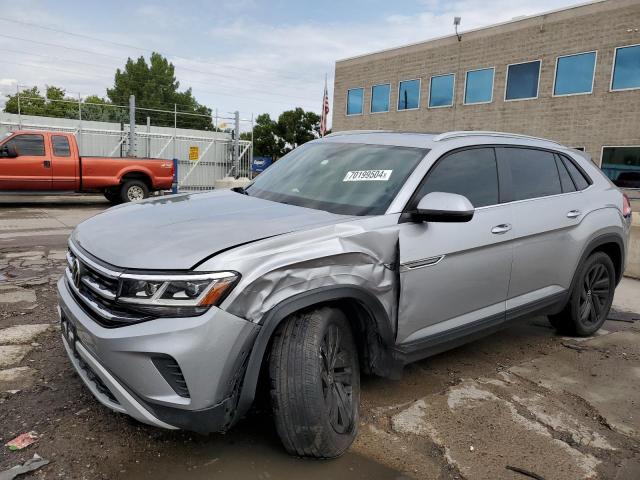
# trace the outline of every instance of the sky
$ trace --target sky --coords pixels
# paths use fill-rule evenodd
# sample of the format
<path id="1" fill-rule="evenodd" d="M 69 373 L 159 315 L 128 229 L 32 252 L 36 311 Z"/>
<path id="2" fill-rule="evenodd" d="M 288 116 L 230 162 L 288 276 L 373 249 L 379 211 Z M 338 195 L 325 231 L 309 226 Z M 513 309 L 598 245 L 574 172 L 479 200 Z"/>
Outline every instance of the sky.
<path id="1" fill-rule="evenodd" d="M 15 93 L 17 84 L 22 87 L 52 85 L 63 87 L 71 96 L 106 95 L 106 88 L 111 87 L 116 68 L 122 68 L 128 57 L 149 56 L 152 51 L 161 52 L 174 64 L 181 90 L 191 86 L 196 99 L 224 116 L 238 109 L 243 120 L 265 112 L 275 117 L 284 110 L 299 107 L 320 113 L 326 75 L 331 103 L 335 60 L 453 34 L 453 16 L 462 16 L 460 32 L 580 3 L 583 0 L 372 0 L 312 1 L 304 0 L 164 1 L 140 1 L 0 0 L 0 108 L 4 94 Z"/>

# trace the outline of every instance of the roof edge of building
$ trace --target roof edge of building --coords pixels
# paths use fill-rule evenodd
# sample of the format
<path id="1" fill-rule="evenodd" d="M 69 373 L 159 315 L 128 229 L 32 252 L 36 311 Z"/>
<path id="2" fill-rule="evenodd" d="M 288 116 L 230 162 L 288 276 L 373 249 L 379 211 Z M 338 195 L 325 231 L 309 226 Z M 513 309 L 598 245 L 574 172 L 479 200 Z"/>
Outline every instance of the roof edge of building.
<path id="1" fill-rule="evenodd" d="M 589 0 L 589 1 L 569 6 L 543 12 L 538 14 L 521 17 L 517 17 L 503 22 L 464 31 L 459 33 L 464 37 L 465 35 L 483 33 L 490 30 L 514 24 L 527 22 L 533 24 L 536 19 L 556 14 L 560 14 L 571 10 L 584 8 L 602 4 L 613 4 L 616 8 L 620 7 L 620 2 L 615 2 L 611 0 Z M 396 52 L 400 52 L 405 49 L 416 47 L 426 46 L 448 40 L 457 41 L 457 36 L 455 33 L 426 40 L 389 48 L 336 60 L 336 64 L 358 60 Z"/>

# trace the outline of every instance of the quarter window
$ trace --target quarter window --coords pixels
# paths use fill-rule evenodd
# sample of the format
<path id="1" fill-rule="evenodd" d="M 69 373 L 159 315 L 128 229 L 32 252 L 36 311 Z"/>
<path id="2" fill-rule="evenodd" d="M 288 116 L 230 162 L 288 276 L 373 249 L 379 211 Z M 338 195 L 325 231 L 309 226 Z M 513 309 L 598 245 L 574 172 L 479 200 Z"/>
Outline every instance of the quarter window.
<path id="1" fill-rule="evenodd" d="M 505 100 L 520 100 L 537 98 L 538 94 L 538 88 L 541 60 L 531 62 L 509 65 L 507 71 L 507 80 L 506 85 Z"/>
<path id="2" fill-rule="evenodd" d="M 443 192 L 460 194 L 468 198 L 474 207 L 478 208 L 499 203 L 498 172 L 493 148 L 475 148 L 450 154 L 438 161 L 428 174 L 425 180 L 418 190 L 415 200 L 416 203 L 427 194 L 433 192 Z"/>
<path id="3" fill-rule="evenodd" d="M 488 103 L 492 101 L 493 97 L 494 68 L 488 68 L 479 70 L 469 71 L 466 74 L 465 91 L 464 102 L 465 104 Z"/>
<path id="4" fill-rule="evenodd" d="M 573 55 L 558 57 L 556 65 L 556 71 L 554 87 L 554 95 L 558 96 L 579 94 L 592 93 L 596 61 L 596 52 L 588 52 Z"/>
<path id="5" fill-rule="evenodd" d="M 622 90 L 640 88 L 640 44 L 635 46 L 621 47 L 616 49 L 611 90 Z"/>
<path id="6" fill-rule="evenodd" d="M 444 75 L 434 76 L 431 79 L 429 99 L 429 108 L 438 107 L 445 107 L 453 105 L 454 92 L 455 76 L 454 74 L 448 74 Z"/>
<path id="7" fill-rule="evenodd" d="M 355 88 L 353 89 L 349 89 L 347 95 L 347 115 L 359 115 L 363 113 L 363 104 L 364 88 Z"/>
<path id="8" fill-rule="evenodd" d="M 560 177 L 561 185 L 563 193 L 576 191 L 576 188 L 569 173 L 568 172 L 566 167 L 560 157 L 556 156 L 556 163 Z"/>
<path id="9" fill-rule="evenodd" d="M 389 106 L 390 84 L 383 84 L 381 85 L 376 85 L 371 88 L 371 102 L 370 109 L 371 113 L 389 112 Z"/>
<path id="10" fill-rule="evenodd" d="M 28 134 L 21 134 L 23 135 L 18 135 L 9 140 L 6 144 L 8 146 L 12 146 L 16 149 L 19 156 L 44 156 L 45 154 L 44 139 L 42 135 Z"/>
<path id="11" fill-rule="evenodd" d="M 421 83 L 420 79 L 413 80 L 401 81 L 399 84 L 398 110 L 406 110 L 419 108 L 420 96 L 420 87 Z"/>
<path id="12" fill-rule="evenodd" d="M 563 156 L 562 157 L 563 163 L 569 172 L 577 189 L 582 190 L 586 188 L 590 185 L 591 181 L 587 179 L 583 173 L 577 168 L 574 162 Z"/>
<path id="13" fill-rule="evenodd" d="M 500 148 L 497 153 L 504 158 L 510 170 L 512 182 L 512 200 L 522 200 L 558 194 L 562 193 L 560 178 L 553 153 L 539 150 L 519 148 Z"/>
<path id="14" fill-rule="evenodd" d="M 57 157 L 70 157 L 71 155 L 69 142 L 67 137 L 61 136 L 52 136 L 53 154 Z"/>
<path id="15" fill-rule="evenodd" d="M 622 147 L 604 147 L 602 157 L 602 170 L 613 182 L 617 186 L 623 188 L 631 188 L 636 189 L 640 188 L 640 146 L 624 146 Z"/>

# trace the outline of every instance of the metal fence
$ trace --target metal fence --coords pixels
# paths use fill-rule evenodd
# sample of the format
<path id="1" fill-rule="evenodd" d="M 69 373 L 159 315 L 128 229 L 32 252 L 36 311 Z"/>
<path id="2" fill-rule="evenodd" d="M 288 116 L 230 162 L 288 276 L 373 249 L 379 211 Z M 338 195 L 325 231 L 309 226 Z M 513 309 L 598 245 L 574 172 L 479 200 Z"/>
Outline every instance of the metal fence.
<path id="1" fill-rule="evenodd" d="M 227 131 L 195 130 L 197 129 L 176 128 L 179 112 L 153 110 L 154 114 L 170 114 L 174 123 L 174 127 L 152 125 L 148 117 L 146 125 L 137 124 L 131 136 L 130 124 L 88 120 L 80 115 L 78 119 L 36 116 L 0 112 L 0 136 L 18 130 L 38 130 L 59 131 L 73 133 L 77 139 L 81 155 L 116 157 L 132 156 L 163 159 L 178 159 L 178 189 L 184 191 L 197 191 L 208 190 L 214 187 L 215 181 L 226 176 L 250 176 L 253 151 L 251 141 L 236 140 L 223 122 L 234 117 L 208 117 L 216 130 L 226 127 Z M 240 124 L 236 116 L 234 125 L 237 130 Z M 137 109 L 138 114 L 146 109 Z"/>

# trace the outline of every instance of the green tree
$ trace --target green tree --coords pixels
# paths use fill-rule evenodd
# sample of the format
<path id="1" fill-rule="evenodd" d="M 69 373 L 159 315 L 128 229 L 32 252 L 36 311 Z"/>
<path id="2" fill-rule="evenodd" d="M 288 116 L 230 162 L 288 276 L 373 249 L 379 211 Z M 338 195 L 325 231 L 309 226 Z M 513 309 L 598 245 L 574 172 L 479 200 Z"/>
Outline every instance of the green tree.
<path id="1" fill-rule="evenodd" d="M 153 52 L 148 63 L 142 55 L 136 60 L 128 59 L 123 70 L 117 69 L 115 75 L 113 88 L 107 89 L 107 96 L 112 103 L 122 105 L 128 105 L 130 95 L 135 95 L 138 109 L 136 113 L 136 121 L 141 124 L 146 123 L 146 117 L 150 117 L 153 125 L 166 126 L 174 126 L 174 117 L 173 113 L 147 111 L 143 109 L 173 110 L 176 104 L 178 112 L 204 115 L 208 117 L 202 117 L 190 115 L 177 115 L 177 124 L 178 128 L 192 128 L 202 130 L 212 130 L 211 109 L 198 103 L 194 97 L 190 88 L 179 93 L 180 83 L 176 80 L 174 65 L 160 54 Z"/>
<path id="2" fill-rule="evenodd" d="M 319 137 L 320 116 L 313 112 L 309 111 L 305 111 L 299 107 L 292 110 L 286 111 L 280 114 L 277 122 L 276 131 L 277 135 L 286 143 L 285 152 L 292 150 L 302 144 Z"/>
<path id="3" fill-rule="evenodd" d="M 319 127 L 320 117 L 313 112 L 304 111 L 301 107 L 280 113 L 277 122 L 266 113 L 257 116 L 253 130 L 254 156 L 270 156 L 276 160 L 288 152 L 302 144 L 319 137 Z M 242 133 L 241 138 L 247 140 L 251 139 L 251 133 Z"/>

